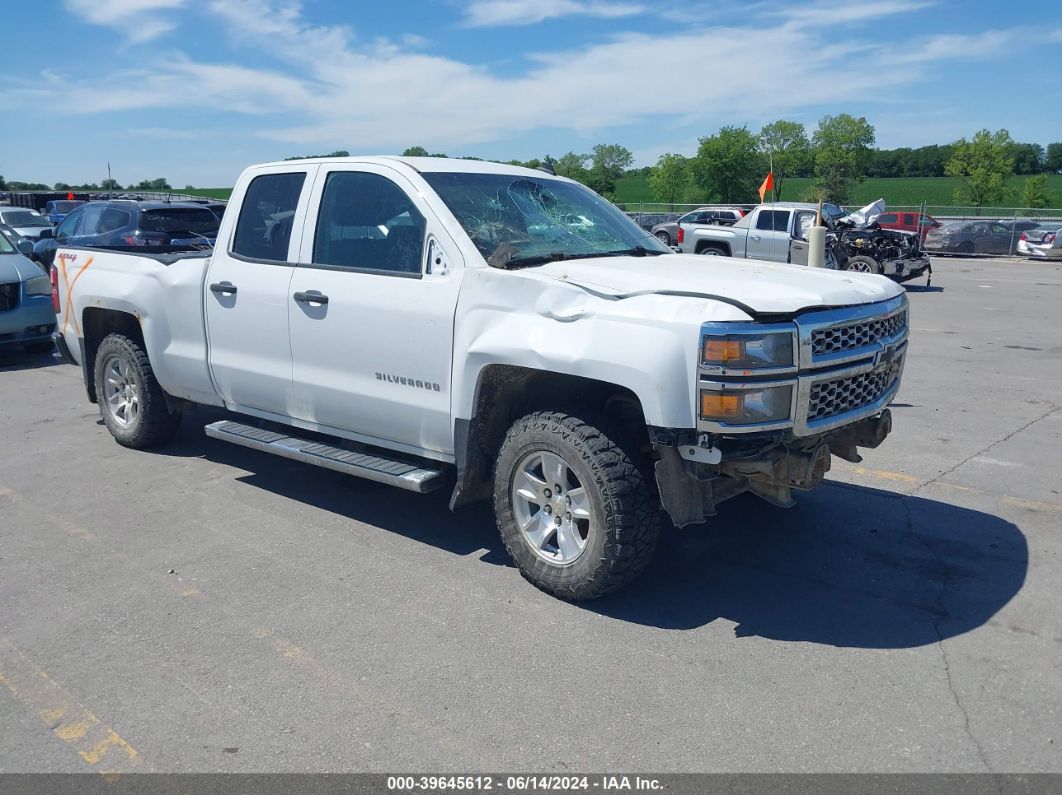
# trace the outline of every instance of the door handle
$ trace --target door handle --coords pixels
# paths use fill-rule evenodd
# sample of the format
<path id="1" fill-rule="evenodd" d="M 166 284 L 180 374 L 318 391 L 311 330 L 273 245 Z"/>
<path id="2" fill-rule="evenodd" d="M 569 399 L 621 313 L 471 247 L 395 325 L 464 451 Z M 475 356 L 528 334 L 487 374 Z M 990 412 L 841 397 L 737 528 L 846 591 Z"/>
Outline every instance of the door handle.
<path id="1" fill-rule="evenodd" d="M 328 296 L 316 291 L 308 291 L 304 292 L 301 291 L 293 293 L 293 297 L 295 301 L 300 303 L 317 304 L 323 305 L 328 304 L 329 300 Z"/>
<path id="2" fill-rule="evenodd" d="M 214 283 L 210 285 L 210 289 L 214 294 L 229 295 L 233 295 L 237 293 L 237 287 L 230 282 L 226 281 L 223 281 L 218 283 Z"/>
<path id="3" fill-rule="evenodd" d="M 761 237 L 757 235 L 758 236 L 752 236 L 751 239 L 755 241 L 760 241 L 761 239 Z"/>

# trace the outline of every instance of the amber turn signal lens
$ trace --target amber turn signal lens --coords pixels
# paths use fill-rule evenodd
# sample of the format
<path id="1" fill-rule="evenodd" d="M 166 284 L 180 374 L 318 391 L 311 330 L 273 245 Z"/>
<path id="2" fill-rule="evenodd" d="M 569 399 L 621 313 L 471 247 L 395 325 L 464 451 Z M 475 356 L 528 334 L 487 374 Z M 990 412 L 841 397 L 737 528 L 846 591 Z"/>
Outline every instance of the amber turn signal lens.
<path id="1" fill-rule="evenodd" d="M 705 338 L 702 361 L 723 364 L 728 362 L 739 361 L 744 358 L 743 344 L 738 340 Z"/>
<path id="2" fill-rule="evenodd" d="M 720 419 L 740 416 L 742 412 L 742 395 L 706 392 L 701 391 L 701 416 L 705 418 Z"/>

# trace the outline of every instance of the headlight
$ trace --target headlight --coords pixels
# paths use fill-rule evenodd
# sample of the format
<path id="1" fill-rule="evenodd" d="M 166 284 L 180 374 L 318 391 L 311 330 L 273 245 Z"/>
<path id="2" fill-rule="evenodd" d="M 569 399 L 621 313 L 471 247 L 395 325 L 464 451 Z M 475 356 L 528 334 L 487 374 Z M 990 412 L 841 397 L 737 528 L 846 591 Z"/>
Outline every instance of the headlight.
<path id="1" fill-rule="evenodd" d="M 783 421 L 789 419 L 792 399 L 792 385 L 785 385 L 759 388 L 716 391 L 700 390 L 700 419 L 731 425 L 743 425 Z"/>
<path id="2" fill-rule="evenodd" d="M 715 333 L 714 329 L 702 338 L 701 358 L 703 366 L 737 370 L 794 367 L 794 333 L 790 330 L 775 332 L 733 333 Z"/>
<path id="3" fill-rule="evenodd" d="M 38 295 L 51 295 L 52 290 L 51 286 L 50 277 L 41 275 L 43 276 L 34 277 L 26 281 L 24 289 L 27 296 Z"/>

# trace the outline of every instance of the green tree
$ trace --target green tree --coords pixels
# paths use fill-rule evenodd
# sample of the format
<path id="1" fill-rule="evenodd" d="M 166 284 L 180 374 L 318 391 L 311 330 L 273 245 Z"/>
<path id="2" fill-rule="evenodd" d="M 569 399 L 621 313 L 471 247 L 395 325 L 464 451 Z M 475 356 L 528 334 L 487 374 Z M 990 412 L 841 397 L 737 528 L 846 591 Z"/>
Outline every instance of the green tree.
<path id="1" fill-rule="evenodd" d="M 786 178 L 805 174 L 810 170 L 813 160 L 811 146 L 803 124 L 781 119 L 764 126 L 761 130 L 758 139 L 760 151 L 767 157 L 774 174 L 774 199 L 781 197 L 783 184 Z"/>
<path id="2" fill-rule="evenodd" d="M 1051 198 L 1048 190 L 1048 182 L 1046 174 L 1038 174 L 1027 178 L 1025 182 L 1020 202 L 1022 207 L 1029 208 L 1041 208 L 1050 206 L 1051 202 Z"/>
<path id="3" fill-rule="evenodd" d="M 112 178 L 108 178 L 101 181 L 100 186 L 102 190 L 119 190 L 121 187 L 118 181 Z"/>
<path id="4" fill-rule="evenodd" d="M 862 180 L 867 171 L 871 158 L 871 148 L 875 141 L 874 127 L 863 117 L 856 118 L 844 113 L 834 116 L 828 115 L 821 118 L 813 136 L 815 191 L 827 201 L 842 202 L 846 200 L 853 186 Z"/>
<path id="5" fill-rule="evenodd" d="M 1048 145 L 1046 149 L 1045 166 L 1046 171 L 1053 173 L 1057 173 L 1062 171 L 1062 142 L 1055 142 Z"/>
<path id="6" fill-rule="evenodd" d="M 764 162 L 758 150 L 758 139 L 745 127 L 723 126 L 716 135 L 700 139 L 698 150 L 692 161 L 691 168 L 693 180 L 705 191 L 709 198 L 726 203 L 751 201 L 756 195 L 756 186 L 762 171 Z"/>
<path id="7" fill-rule="evenodd" d="M 1014 160 L 1014 174 L 1038 174 L 1044 170 L 1045 152 L 1044 147 L 1038 144 L 1028 143 L 1015 143 L 1012 148 L 1011 154 Z"/>
<path id="8" fill-rule="evenodd" d="M 7 184 L 5 180 L 1 174 L 0 176 L 0 190 L 7 190 Z"/>
<path id="9" fill-rule="evenodd" d="M 71 187 L 69 184 L 59 181 L 61 182 L 56 182 L 53 186 L 53 190 L 60 191 L 65 190 L 69 191 Z"/>
<path id="10" fill-rule="evenodd" d="M 611 195 L 614 191 L 616 182 L 634 162 L 633 154 L 626 148 L 618 144 L 598 144 L 593 147 L 591 158 L 591 166 L 589 176 L 589 186 L 596 191 L 604 195 Z"/>
<path id="11" fill-rule="evenodd" d="M 151 180 L 143 180 L 135 185 L 131 185 L 130 189 L 135 190 L 158 191 L 172 190 L 171 186 L 165 178 L 159 178 Z"/>
<path id="12" fill-rule="evenodd" d="M 960 203 L 979 207 L 1003 202 L 1012 195 L 1008 182 L 1014 171 L 1013 146 L 1014 142 L 1006 128 L 992 133 L 984 129 L 975 134 L 971 140 L 961 139 L 954 144 L 953 153 L 946 166 L 947 175 L 961 178 L 961 185 L 955 192 L 955 200 Z"/>
<path id="13" fill-rule="evenodd" d="M 573 152 L 568 152 L 557 159 L 554 163 L 555 174 L 576 180 L 585 184 L 589 181 L 589 177 L 586 167 L 587 162 L 591 159 L 589 154 L 580 154 Z"/>
<path id="14" fill-rule="evenodd" d="M 421 146 L 414 146 L 406 148 L 402 153 L 402 156 L 409 157 L 425 157 L 429 156 L 428 150 Z"/>
<path id="15" fill-rule="evenodd" d="M 686 158 L 680 155 L 668 153 L 660 156 L 656 164 L 652 169 L 649 176 L 649 185 L 654 197 L 671 205 L 679 198 L 689 182 L 690 175 L 688 162 Z"/>

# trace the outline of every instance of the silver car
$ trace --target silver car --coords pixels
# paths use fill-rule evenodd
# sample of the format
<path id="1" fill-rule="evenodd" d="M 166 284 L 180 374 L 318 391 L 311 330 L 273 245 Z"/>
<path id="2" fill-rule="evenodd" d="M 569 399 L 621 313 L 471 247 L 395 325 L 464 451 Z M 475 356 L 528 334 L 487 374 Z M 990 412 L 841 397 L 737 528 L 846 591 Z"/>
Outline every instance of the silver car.
<path id="1" fill-rule="evenodd" d="M 50 221 L 35 210 L 11 206 L 0 206 L 0 222 L 14 229 L 18 234 L 35 241 L 39 239 L 42 231 L 46 229 L 50 230 L 54 228 Z"/>
<path id="2" fill-rule="evenodd" d="M 658 224 L 652 227 L 651 232 L 666 245 L 673 245 L 677 242 L 679 226 L 683 224 L 690 225 L 717 225 L 728 226 L 733 225 L 747 212 L 739 208 L 717 208 L 701 207 L 686 214 L 674 221 Z"/>
<path id="3" fill-rule="evenodd" d="M 1062 258 L 1062 222 L 1052 222 L 1021 233 L 1017 248 L 1018 253 L 1035 258 L 1042 258 L 1057 259 Z"/>

